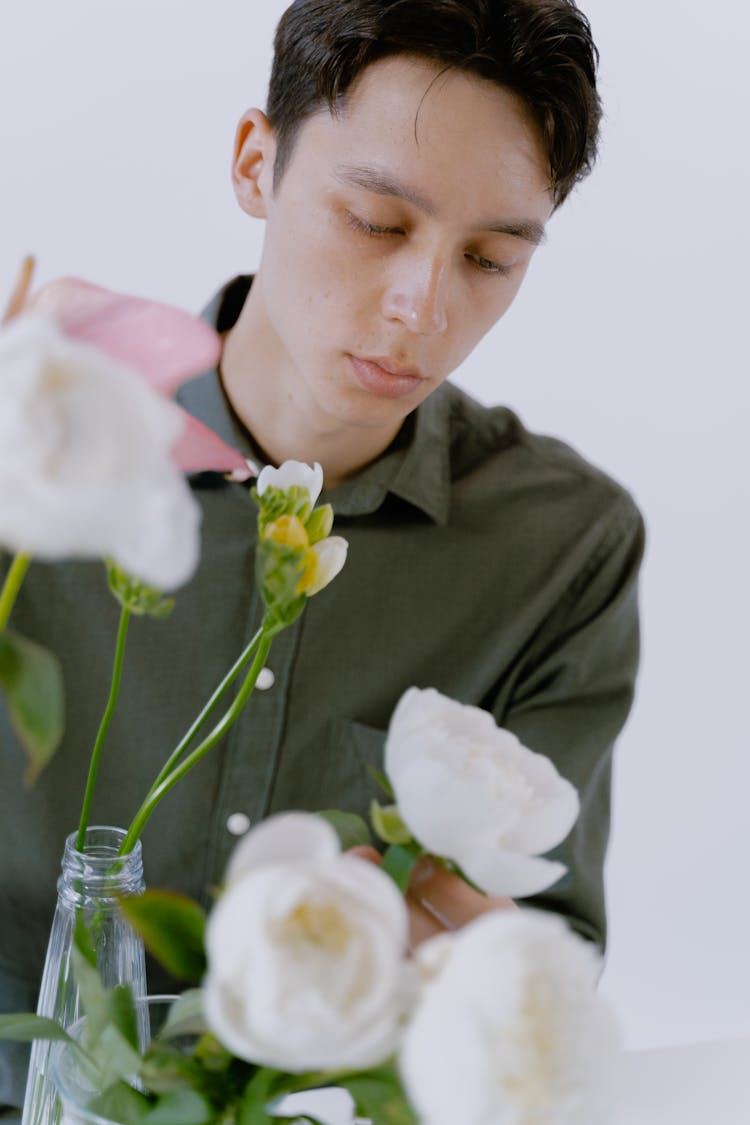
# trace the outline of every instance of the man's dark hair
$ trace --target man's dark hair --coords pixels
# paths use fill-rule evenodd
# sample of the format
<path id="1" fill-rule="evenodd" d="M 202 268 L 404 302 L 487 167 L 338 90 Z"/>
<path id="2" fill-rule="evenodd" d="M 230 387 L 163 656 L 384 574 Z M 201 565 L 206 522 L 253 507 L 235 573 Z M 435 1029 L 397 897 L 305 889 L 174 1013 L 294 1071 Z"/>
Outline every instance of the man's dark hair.
<path id="1" fill-rule="evenodd" d="M 553 197 L 558 207 L 576 183 L 589 174 L 596 157 L 601 108 L 596 88 L 597 51 L 588 21 L 572 0 L 295 0 L 283 15 L 277 29 L 267 111 L 278 144 L 273 183 L 279 181 L 289 161 L 300 126 L 324 106 L 334 113 L 343 107 L 347 91 L 363 69 L 376 60 L 402 53 L 434 61 L 440 67 L 472 73 L 501 85 L 523 98 L 538 124 L 548 153 Z"/>

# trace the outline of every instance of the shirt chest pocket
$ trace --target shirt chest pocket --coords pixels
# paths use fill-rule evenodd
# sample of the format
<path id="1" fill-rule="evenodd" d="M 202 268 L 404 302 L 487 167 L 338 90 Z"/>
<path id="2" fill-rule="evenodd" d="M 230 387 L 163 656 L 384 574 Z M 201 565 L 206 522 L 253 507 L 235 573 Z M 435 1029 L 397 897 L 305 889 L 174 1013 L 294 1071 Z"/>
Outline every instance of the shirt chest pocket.
<path id="1" fill-rule="evenodd" d="M 332 721 L 329 749 L 316 786 L 318 790 L 317 809 L 335 809 L 358 814 L 369 821 L 370 802 L 375 799 L 388 804 L 388 798 L 373 774 L 373 770 L 382 773 L 386 732 L 351 720 L 337 719 Z"/>

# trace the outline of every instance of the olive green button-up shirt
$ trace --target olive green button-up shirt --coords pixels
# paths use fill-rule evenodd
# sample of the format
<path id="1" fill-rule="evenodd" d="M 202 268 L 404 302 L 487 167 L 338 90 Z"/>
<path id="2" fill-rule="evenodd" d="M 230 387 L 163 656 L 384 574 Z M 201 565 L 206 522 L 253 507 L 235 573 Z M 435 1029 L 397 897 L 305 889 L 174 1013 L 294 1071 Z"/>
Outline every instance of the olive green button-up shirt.
<path id="1" fill-rule="evenodd" d="M 579 931 L 602 945 L 606 936 L 602 870 L 608 832 L 611 750 L 631 706 L 638 653 L 636 577 L 643 546 L 643 521 L 628 493 L 561 442 L 529 433 L 510 409 L 482 407 L 448 383 L 415 410 L 392 447 L 352 479 L 322 497 L 335 506 L 335 530 L 351 545 L 345 569 L 272 644 L 266 679 L 224 741 L 163 801 L 143 834 L 146 882 L 203 897 L 219 882 L 235 838 L 227 826 L 241 812 L 253 823 L 280 809 L 344 808 L 365 814 L 377 787 L 366 767 L 381 764 L 385 731 L 397 701 L 409 685 L 432 686 L 459 700 L 482 706 L 531 748 L 548 756 L 581 793 L 581 818 L 555 854 L 569 869 L 557 886 L 530 902 L 565 915 Z M 32 564 L 14 610 L 11 627 L 52 647 L 64 665 L 68 712 L 65 742 L 32 791 L 22 784 L 23 757 L 0 704 L 0 1011 L 33 1008 L 49 929 L 64 838 L 77 824 L 89 755 L 108 691 L 118 614 L 100 563 Z M 164 760 L 257 627 L 263 611 L 254 582 L 256 508 L 247 486 L 204 472 L 191 480 L 204 514 L 201 564 L 167 620 L 135 619 L 130 626 L 119 709 L 108 736 L 92 822 L 126 826 Z M 184 386 L 180 402 L 232 444 L 257 460 L 258 452 L 225 399 L 216 370 Z M 208 311 L 221 330 L 238 316 L 250 280 L 237 279 Z M 0 1057 L 0 1106 L 23 1094 L 11 1048 Z"/>

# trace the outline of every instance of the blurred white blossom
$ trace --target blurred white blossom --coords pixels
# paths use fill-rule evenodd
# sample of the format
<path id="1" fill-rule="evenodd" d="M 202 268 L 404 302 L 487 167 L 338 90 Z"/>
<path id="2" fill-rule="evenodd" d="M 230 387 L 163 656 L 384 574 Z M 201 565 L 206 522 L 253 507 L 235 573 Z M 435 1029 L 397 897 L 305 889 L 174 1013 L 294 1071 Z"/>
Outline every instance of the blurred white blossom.
<path id="1" fill-rule="evenodd" d="M 192 574 L 199 557 L 199 509 L 169 452 L 183 428 L 178 409 L 150 388 L 136 372 L 92 346 L 64 336 L 49 320 L 37 314 L 22 315 L 0 330 L 0 544 L 4 547 L 48 559 L 109 556 L 126 572 L 162 590 L 182 585 Z"/>
<path id="2" fill-rule="evenodd" d="M 385 749 L 385 766 L 401 816 L 414 836 L 428 852 L 453 860 L 476 885 L 489 894 L 516 897 L 536 894 L 558 880 L 566 870 L 562 864 L 538 857 L 565 838 L 577 818 L 579 805 L 576 789 L 559 775 L 549 758 L 525 748 L 514 734 L 497 726 L 491 714 L 477 707 L 461 704 L 432 689 L 411 688 L 402 696 L 391 719 Z"/>
<path id="3" fill-rule="evenodd" d="M 369 1067 L 386 1059 L 395 1047 L 405 1004 L 407 915 L 403 899 L 389 877 L 368 861 L 340 852 L 337 835 L 326 822 L 308 813 L 288 813 L 275 816 L 251 830 L 238 846 L 228 866 L 226 890 L 211 913 L 206 934 L 208 974 L 203 987 L 206 1019 L 219 1040 L 239 1057 L 288 1071 Z"/>
<path id="4" fill-rule="evenodd" d="M 416 956 L 424 993 L 404 1036 L 399 1062 L 405 1089 L 423 1125 L 604 1125 L 619 1053 L 619 1035 L 612 1013 L 594 990 L 601 963 L 592 946 L 568 930 L 561 918 L 525 910 L 485 914 L 454 935 L 442 935 L 422 944 Z"/>

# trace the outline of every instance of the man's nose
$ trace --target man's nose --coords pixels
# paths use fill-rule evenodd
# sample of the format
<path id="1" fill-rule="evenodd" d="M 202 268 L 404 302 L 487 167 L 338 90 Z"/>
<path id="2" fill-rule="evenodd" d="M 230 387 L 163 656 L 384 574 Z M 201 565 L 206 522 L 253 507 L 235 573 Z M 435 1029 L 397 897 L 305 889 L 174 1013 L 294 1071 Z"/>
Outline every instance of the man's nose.
<path id="1" fill-rule="evenodd" d="M 412 332 L 422 335 L 432 335 L 444 332 L 448 325 L 447 298 L 447 263 L 436 258 L 403 260 L 383 295 L 382 308 L 384 316 L 388 319 L 398 320 Z"/>

